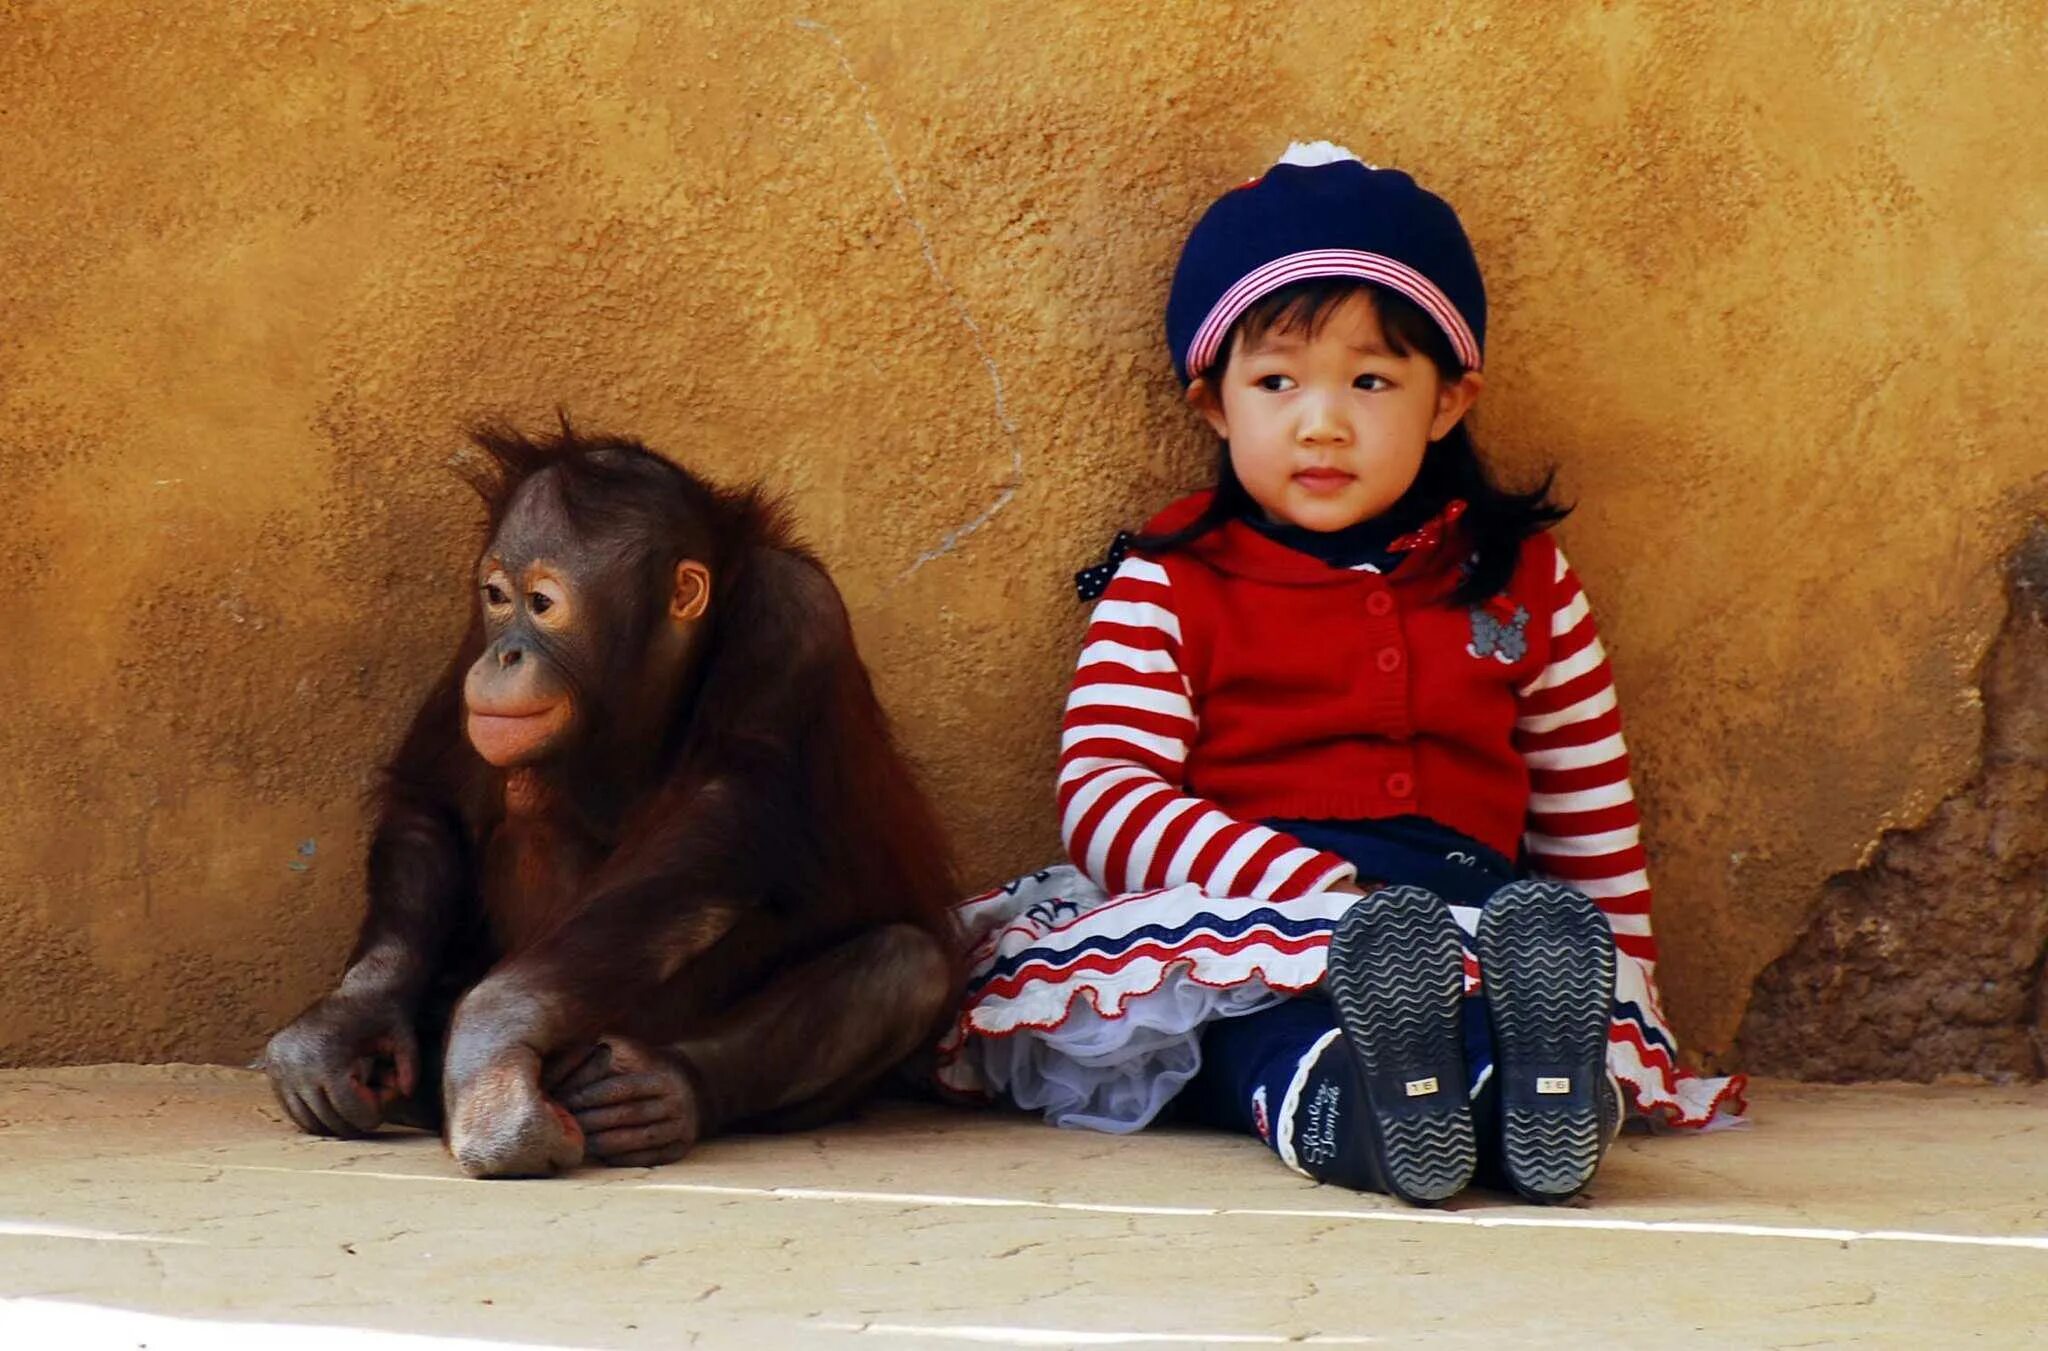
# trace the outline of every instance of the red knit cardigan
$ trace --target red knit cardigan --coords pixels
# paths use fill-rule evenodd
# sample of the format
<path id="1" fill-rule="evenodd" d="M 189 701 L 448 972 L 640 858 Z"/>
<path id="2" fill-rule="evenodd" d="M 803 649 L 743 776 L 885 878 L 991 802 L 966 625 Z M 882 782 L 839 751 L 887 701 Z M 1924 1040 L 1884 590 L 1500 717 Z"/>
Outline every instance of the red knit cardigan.
<path id="1" fill-rule="evenodd" d="M 1354 877 L 1350 863 L 1255 823 L 1261 818 L 1374 819 L 1416 813 L 1456 829 L 1512 858 L 1525 848 L 1532 871 L 1576 884 L 1606 910 L 1623 951 L 1655 960 L 1648 924 L 1650 893 L 1612 677 L 1581 587 L 1548 532 L 1526 539 L 1505 593 L 1478 607 L 1447 603 L 1460 537 L 1452 515 L 1396 543 L 1412 556 L 1392 574 L 1334 568 L 1233 521 L 1179 552 L 1124 560 L 1094 612 L 1064 717 L 1059 783 L 1063 836 L 1074 863 L 1111 894 L 1195 881 L 1209 894 L 1287 898 Z M 1195 518 L 1208 498 L 1201 493 L 1169 507 L 1147 529 L 1167 532 Z"/>

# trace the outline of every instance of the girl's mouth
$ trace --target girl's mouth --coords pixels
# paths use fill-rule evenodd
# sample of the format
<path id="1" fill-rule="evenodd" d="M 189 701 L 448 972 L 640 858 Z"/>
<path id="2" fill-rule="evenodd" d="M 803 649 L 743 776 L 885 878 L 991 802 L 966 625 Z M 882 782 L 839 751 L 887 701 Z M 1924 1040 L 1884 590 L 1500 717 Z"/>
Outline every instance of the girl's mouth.
<path id="1" fill-rule="evenodd" d="M 1355 479 L 1355 475 L 1335 468 L 1325 467 L 1315 467 L 1297 471 L 1292 477 L 1294 482 L 1309 492 L 1319 494 L 1335 493 L 1350 485 Z"/>

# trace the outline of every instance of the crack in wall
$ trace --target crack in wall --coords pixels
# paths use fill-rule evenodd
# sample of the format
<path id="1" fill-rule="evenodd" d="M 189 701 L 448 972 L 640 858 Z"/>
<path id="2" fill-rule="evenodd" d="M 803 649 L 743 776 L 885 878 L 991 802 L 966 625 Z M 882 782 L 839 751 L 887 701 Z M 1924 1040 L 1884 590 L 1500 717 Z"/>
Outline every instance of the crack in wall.
<path id="1" fill-rule="evenodd" d="M 881 157 L 886 177 L 914 232 L 928 270 L 968 336 L 991 384 L 995 420 L 1010 448 L 1010 468 L 995 497 L 975 516 L 944 534 L 936 545 L 918 554 L 895 580 L 900 583 L 929 563 L 954 551 L 962 540 L 984 527 L 1014 499 L 1022 478 L 1023 460 L 1017 425 L 1009 413 L 1003 375 L 988 346 L 985 335 L 941 265 L 930 232 L 912 204 L 892 152 L 873 110 L 872 89 L 858 74 L 837 31 L 821 21 L 800 17 L 791 20 L 798 29 L 820 36 L 829 45 L 848 81 L 858 90 L 862 119 Z"/>
<path id="2" fill-rule="evenodd" d="M 1737 1041 L 1737 1057 L 1752 1072 L 1820 1080 L 1906 1079 L 1928 1081 L 1956 1075 L 2027 1081 L 2048 1074 L 2048 994 L 2042 975 L 2048 956 L 2048 522 L 2037 523 L 2007 562 L 2008 614 L 1979 672 L 1985 729 L 1979 771 L 1914 829 L 1886 833 L 1865 866 L 1830 878 L 1809 928 L 1759 977 Z"/>

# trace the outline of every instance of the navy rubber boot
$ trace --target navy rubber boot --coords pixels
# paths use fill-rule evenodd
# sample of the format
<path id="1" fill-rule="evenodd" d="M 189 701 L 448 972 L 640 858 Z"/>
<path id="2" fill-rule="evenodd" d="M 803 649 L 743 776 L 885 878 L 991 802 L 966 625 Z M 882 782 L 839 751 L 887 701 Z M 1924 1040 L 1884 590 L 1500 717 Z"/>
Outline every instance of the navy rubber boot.
<path id="1" fill-rule="evenodd" d="M 1460 1015 L 1464 986 L 1464 961 L 1459 930 L 1446 905 L 1435 893 L 1416 886 L 1381 888 L 1352 905 L 1338 921 L 1330 944 L 1326 982 L 1346 1045 L 1354 1063 L 1367 1111 L 1355 1114 L 1351 1129 L 1370 1161 L 1380 1189 L 1416 1205 L 1435 1205 L 1461 1192 L 1471 1181 L 1478 1156 L 1462 1045 Z"/>
<path id="2" fill-rule="evenodd" d="M 1588 1184 L 1619 1121 L 1620 1108 L 1605 1066 L 1615 975 L 1613 933 L 1605 917 L 1587 897 L 1566 885 L 1526 880 L 1504 886 L 1487 901 L 1478 926 L 1477 945 L 1494 1033 L 1503 1165 L 1509 1181 L 1523 1198 L 1547 1205 L 1569 1200 Z"/>

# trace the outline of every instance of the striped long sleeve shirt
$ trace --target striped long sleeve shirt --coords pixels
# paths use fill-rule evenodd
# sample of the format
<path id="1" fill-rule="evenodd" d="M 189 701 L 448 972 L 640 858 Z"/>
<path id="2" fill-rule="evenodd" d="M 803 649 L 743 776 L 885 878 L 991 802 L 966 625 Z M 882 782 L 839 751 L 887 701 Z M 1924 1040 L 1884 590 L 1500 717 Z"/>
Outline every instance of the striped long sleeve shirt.
<path id="1" fill-rule="evenodd" d="M 1057 789 L 1064 839 L 1072 861 L 1111 894 L 1194 882 L 1209 894 L 1288 898 L 1354 878 L 1352 864 L 1258 823 L 1269 818 L 1370 819 L 1421 814 L 1585 892 L 1608 913 L 1623 951 L 1654 959 L 1648 920 L 1650 893 L 1612 676 L 1585 594 L 1549 534 L 1528 539 L 1506 593 L 1479 607 L 1449 606 L 1421 558 L 1388 574 L 1336 569 L 1233 523 L 1175 554 L 1124 560 L 1092 615 L 1064 717 Z M 1163 513 L 1152 529 L 1170 529 L 1201 507 L 1199 495 Z"/>

